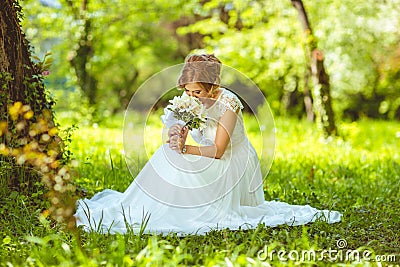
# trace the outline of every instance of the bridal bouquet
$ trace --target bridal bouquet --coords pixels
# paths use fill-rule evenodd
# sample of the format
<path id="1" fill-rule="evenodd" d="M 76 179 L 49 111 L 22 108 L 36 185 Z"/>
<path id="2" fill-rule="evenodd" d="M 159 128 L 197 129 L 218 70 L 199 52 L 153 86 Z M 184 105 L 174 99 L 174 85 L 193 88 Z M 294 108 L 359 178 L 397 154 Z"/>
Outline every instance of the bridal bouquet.
<path id="1" fill-rule="evenodd" d="M 205 109 L 203 105 L 199 99 L 190 96 L 186 94 L 181 95 L 183 96 L 175 96 L 172 100 L 168 101 L 171 103 L 164 110 L 165 114 L 161 117 L 164 123 L 167 127 L 171 127 L 173 124 L 178 123 L 184 126 L 187 126 L 189 130 L 196 129 L 203 129 L 205 126 L 206 119 Z"/>

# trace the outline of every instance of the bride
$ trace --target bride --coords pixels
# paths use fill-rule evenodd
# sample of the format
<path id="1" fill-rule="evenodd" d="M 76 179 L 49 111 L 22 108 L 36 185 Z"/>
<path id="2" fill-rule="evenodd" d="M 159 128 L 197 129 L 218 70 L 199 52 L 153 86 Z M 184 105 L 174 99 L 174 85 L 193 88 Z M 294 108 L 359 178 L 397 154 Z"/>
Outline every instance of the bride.
<path id="1" fill-rule="evenodd" d="M 264 197 L 262 178 L 257 154 L 246 136 L 242 115 L 243 104 L 233 92 L 219 86 L 221 62 L 212 54 L 190 55 L 186 60 L 177 85 L 184 90 L 184 94 L 198 98 L 203 104 L 207 112 L 206 128 L 189 130 L 174 119 L 172 113 L 166 109 L 162 120 L 168 129 L 168 141 L 157 150 L 124 193 L 106 189 L 92 198 L 79 200 L 77 204 L 78 208 L 75 215 L 77 226 L 83 226 L 83 230 L 116 233 L 124 233 L 128 231 L 162 234 L 174 233 L 183 234 L 203 234 L 209 231 L 228 228 L 232 230 L 256 228 L 259 224 L 273 227 L 281 224 L 296 225 L 306 224 L 318 219 L 331 223 L 339 222 L 342 214 L 336 211 L 318 210 L 308 205 L 290 205 L 284 202 L 266 201 Z M 186 140 L 188 132 L 199 145 L 187 145 Z"/>

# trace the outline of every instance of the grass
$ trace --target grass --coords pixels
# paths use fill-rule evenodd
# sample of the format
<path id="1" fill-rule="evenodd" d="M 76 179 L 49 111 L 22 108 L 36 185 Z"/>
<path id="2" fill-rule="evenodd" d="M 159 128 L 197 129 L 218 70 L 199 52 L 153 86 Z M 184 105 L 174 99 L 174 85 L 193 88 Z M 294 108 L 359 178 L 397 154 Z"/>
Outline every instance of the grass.
<path id="1" fill-rule="evenodd" d="M 274 162 L 264 184 L 266 200 L 278 200 L 300 205 L 309 204 L 317 208 L 338 210 L 344 213 L 342 222 L 331 225 L 321 222 L 296 227 L 282 226 L 273 228 L 260 226 L 256 229 L 243 231 L 213 231 L 204 236 L 193 236 L 179 237 L 175 235 L 164 236 L 144 235 L 104 235 L 79 231 L 72 233 L 55 224 L 42 213 L 45 204 L 35 198 L 12 192 L 3 196 L 0 201 L 0 261 L 2 266 L 161 266 L 192 265 L 215 266 L 293 266 L 301 264 L 309 265 L 390 266 L 399 266 L 400 258 L 400 149 L 400 124 L 396 122 L 374 121 L 367 120 L 354 123 L 341 123 L 340 128 L 343 137 L 330 140 L 322 139 L 314 125 L 307 122 L 283 118 L 276 118 L 276 148 Z M 88 197 L 106 188 L 124 191 L 133 179 L 124 161 L 121 126 L 123 121 L 120 115 L 111 119 L 100 126 L 82 126 L 74 132 L 71 148 L 78 162 L 76 183 L 87 190 Z M 290 260 L 303 252 L 313 250 L 318 252 L 336 250 L 332 257 L 314 261 Z M 246 125 L 256 149 L 261 149 L 260 139 L 254 134 L 257 123 L 250 117 L 246 117 Z M 140 154 L 133 175 L 140 171 L 147 159 L 145 154 Z M 359 253 L 354 250 L 360 251 L 361 259 L 346 260 L 346 252 Z M 153 135 L 159 125 L 155 116 L 148 129 Z M 347 243 L 343 249 L 338 249 L 338 241 Z M 376 255 L 381 255 L 381 263 L 373 260 Z M 68 126 L 68 120 L 61 123 Z"/>

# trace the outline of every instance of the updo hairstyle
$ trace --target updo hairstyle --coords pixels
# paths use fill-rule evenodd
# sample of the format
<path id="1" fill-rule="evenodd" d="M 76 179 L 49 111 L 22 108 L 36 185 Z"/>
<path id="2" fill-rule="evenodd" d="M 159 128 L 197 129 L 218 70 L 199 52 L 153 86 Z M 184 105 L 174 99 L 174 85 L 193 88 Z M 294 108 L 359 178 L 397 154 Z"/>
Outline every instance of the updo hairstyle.
<path id="1" fill-rule="evenodd" d="M 196 54 L 188 56 L 185 60 L 185 63 L 180 76 L 177 83 L 178 87 L 184 89 L 186 84 L 191 83 L 198 83 L 200 87 L 207 91 L 209 96 L 212 97 L 216 89 L 219 88 L 220 82 L 221 61 L 216 57 L 212 54 L 203 54 L 199 55 Z"/>

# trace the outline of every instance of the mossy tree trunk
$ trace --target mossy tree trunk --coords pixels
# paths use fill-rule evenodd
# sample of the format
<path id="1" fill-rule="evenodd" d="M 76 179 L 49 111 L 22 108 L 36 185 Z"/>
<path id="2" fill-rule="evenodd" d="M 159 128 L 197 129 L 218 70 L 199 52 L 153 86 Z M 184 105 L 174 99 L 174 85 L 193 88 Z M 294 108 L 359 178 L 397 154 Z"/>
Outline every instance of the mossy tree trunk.
<path id="1" fill-rule="evenodd" d="M 295 7 L 299 14 L 299 18 L 306 36 L 307 43 L 306 46 L 309 62 L 307 68 L 311 74 L 313 81 L 314 88 L 313 92 L 314 110 L 316 111 L 317 119 L 321 124 L 325 134 L 329 136 L 337 135 L 337 129 L 335 123 L 330 91 L 330 86 L 329 77 L 324 66 L 324 56 L 322 51 L 318 49 L 316 38 L 313 35 L 311 27 L 302 0 L 291 0 L 292 5 Z"/>
<path id="2" fill-rule="evenodd" d="M 21 12 L 21 8 L 17 2 L 13 0 L 2 0 L 0 4 L 0 60 L 1 104 L 1 115 L 4 119 L 7 109 L 7 104 L 13 102 L 20 101 L 30 105 L 33 111 L 40 111 L 45 108 L 51 108 L 51 102 L 46 100 L 44 85 L 41 79 L 41 71 L 39 67 L 32 62 L 28 43 L 25 38 L 20 26 Z"/>
<path id="3" fill-rule="evenodd" d="M 24 140 L 24 135 L 28 135 L 29 130 L 28 127 L 19 131 L 15 129 L 17 122 L 10 119 L 9 106 L 17 102 L 30 107 L 34 114 L 41 114 L 43 110 L 51 110 L 53 102 L 47 99 L 43 81 L 42 69 L 39 64 L 35 64 L 31 58 L 30 47 L 21 29 L 20 22 L 22 16 L 21 9 L 17 1 L 11 0 L 2 0 L 0 3 L 0 101 L 0 122 L 5 122 L 7 129 L 3 129 L 0 133 L 0 145 L 11 147 L 18 147 L 22 145 L 13 141 L 18 140 Z M 36 172 L 15 164 L 15 157 L 2 155 L 0 153 L 0 163 L 2 171 L 0 173 L 2 183 L 6 182 L 10 186 L 14 188 L 19 188 L 22 184 L 21 179 L 28 180 L 30 185 L 40 179 Z M 21 168 L 29 171 L 21 173 Z M 6 136 L 5 131 L 12 134 Z M 51 115 L 50 119 L 52 124 L 54 124 Z"/>

